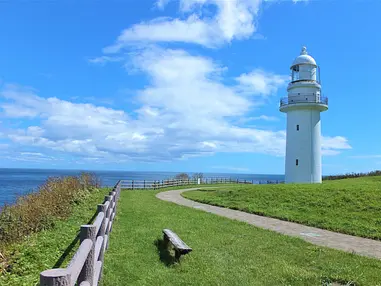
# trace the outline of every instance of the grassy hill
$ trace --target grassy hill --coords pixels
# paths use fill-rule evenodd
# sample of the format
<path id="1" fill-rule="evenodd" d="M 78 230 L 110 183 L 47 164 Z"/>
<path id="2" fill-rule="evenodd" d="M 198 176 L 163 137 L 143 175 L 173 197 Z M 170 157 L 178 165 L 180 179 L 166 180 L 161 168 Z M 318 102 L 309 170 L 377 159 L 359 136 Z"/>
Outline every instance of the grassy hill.
<path id="1" fill-rule="evenodd" d="M 370 176 L 359 178 L 325 181 L 321 184 L 291 184 L 269 185 L 239 185 L 205 190 L 185 192 L 182 196 L 196 201 L 262 215 L 300 223 L 307 225 L 331 230 L 343 233 L 375 239 L 381 239 L 381 176 Z"/>
<path id="2" fill-rule="evenodd" d="M 106 254 L 103 282 L 103 286 L 126 285 L 257 285 L 263 286 L 286 285 L 380 285 L 381 279 L 379 273 L 381 261 L 310 244 L 298 238 L 286 236 L 199 210 L 178 205 L 155 198 L 156 191 L 144 191 L 123 191 L 118 206 L 118 213 L 111 238 L 109 248 Z M 172 260 L 161 247 L 162 232 L 163 228 L 169 228 L 176 232 L 194 251 L 181 258 L 181 264 L 174 264 Z M 341 282 L 338 284 L 330 284 L 334 281 Z"/>

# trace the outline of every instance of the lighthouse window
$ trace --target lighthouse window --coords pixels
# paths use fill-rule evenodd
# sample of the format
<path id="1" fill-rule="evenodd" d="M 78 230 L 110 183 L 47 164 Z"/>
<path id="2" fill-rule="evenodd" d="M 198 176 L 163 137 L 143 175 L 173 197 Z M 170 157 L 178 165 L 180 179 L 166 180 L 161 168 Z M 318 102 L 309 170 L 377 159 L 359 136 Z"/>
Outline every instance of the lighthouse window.
<path id="1" fill-rule="evenodd" d="M 297 167 L 299 162 L 297 158 L 296 160 L 296 165 Z"/>
<path id="2" fill-rule="evenodd" d="M 299 131 L 299 125 L 296 125 L 296 130 Z"/>

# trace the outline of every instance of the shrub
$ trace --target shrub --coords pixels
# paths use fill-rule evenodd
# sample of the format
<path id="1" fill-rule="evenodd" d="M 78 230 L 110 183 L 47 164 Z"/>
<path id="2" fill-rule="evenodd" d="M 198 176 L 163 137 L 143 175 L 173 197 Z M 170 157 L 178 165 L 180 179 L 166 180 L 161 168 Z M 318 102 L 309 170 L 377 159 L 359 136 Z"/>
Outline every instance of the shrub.
<path id="1" fill-rule="evenodd" d="M 189 180 L 190 178 L 188 174 L 184 173 L 180 173 L 176 175 L 175 178 L 177 180 Z"/>
<path id="2" fill-rule="evenodd" d="M 203 173 L 194 173 L 192 177 L 193 180 L 196 180 L 200 178 L 201 180 L 203 177 Z"/>
<path id="3" fill-rule="evenodd" d="M 336 180 L 340 179 L 353 178 L 371 176 L 381 176 L 381 170 L 376 170 L 368 173 L 350 173 L 338 175 L 323 176 L 323 180 Z"/>
<path id="4" fill-rule="evenodd" d="M 7 244 L 19 241 L 32 233 L 53 227 L 55 219 L 63 219 L 68 217 L 71 212 L 72 205 L 81 201 L 87 194 L 100 186 L 99 180 L 95 175 L 87 173 L 83 173 L 78 176 L 62 177 L 49 177 L 44 184 L 38 188 L 38 191 L 19 197 L 14 205 L 5 205 L 0 211 L 0 265 L 2 258 L 4 249 Z"/>

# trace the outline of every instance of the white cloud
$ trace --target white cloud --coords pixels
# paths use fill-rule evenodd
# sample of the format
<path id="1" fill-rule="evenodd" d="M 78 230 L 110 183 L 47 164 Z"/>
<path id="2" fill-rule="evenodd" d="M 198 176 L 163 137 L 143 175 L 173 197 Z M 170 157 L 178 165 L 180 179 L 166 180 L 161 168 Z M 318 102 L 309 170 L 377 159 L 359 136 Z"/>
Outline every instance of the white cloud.
<path id="1" fill-rule="evenodd" d="M 374 159 L 381 158 L 381 155 L 377 154 L 372 154 L 374 155 L 360 155 L 350 156 L 350 158 L 365 159 Z"/>
<path id="2" fill-rule="evenodd" d="M 258 106 L 257 97 L 249 98 L 240 85 L 230 86 L 223 84 L 221 77 L 226 69 L 205 57 L 193 56 L 182 50 L 164 50 L 156 48 L 143 50 L 134 55 L 131 64 L 136 70 L 146 74 L 150 82 L 145 88 L 138 91 L 134 102 L 139 106 L 129 114 L 125 111 L 82 103 L 74 103 L 53 97 L 45 98 L 38 96 L 36 91 L 13 85 L 5 85 L 0 94 L 5 100 L 0 106 L 6 105 L 8 109 L 3 111 L 4 116 L 24 118 L 26 114 L 17 110 L 33 110 L 33 120 L 28 128 L 8 131 L 4 135 L 18 146 L 39 147 L 39 148 L 86 158 L 101 158 L 105 161 L 114 161 L 125 162 L 131 160 L 142 162 L 165 161 L 208 155 L 218 152 L 244 152 L 261 153 L 279 156 L 284 156 L 286 135 L 285 130 L 273 131 L 240 127 L 233 123 L 236 118 L 245 118 L 253 106 Z M 323 142 L 323 149 L 330 153 L 350 148 L 345 137 L 324 137 Z M 266 95 L 278 88 L 276 84 L 283 84 L 282 81 L 262 79 L 268 84 L 259 86 L 260 94 Z M 262 72 L 262 77 L 278 78 L 278 75 Z M 262 115 L 252 119 L 271 120 L 274 118 Z M 13 113 L 7 113 L 11 106 Z M 255 81 L 251 88 L 255 89 Z"/>
<path id="3" fill-rule="evenodd" d="M 323 137 L 322 140 L 322 148 L 325 149 L 351 149 L 351 147 L 348 142 L 348 140 L 344 137 L 340 136 L 336 136 L 334 137 Z"/>
<path id="4" fill-rule="evenodd" d="M 242 39 L 251 37 L 256 30 L 255 24 L 261 0 L 231 0 L 227 1 L 213 0 L 180 0 L 180 10 L 186 15 L 186 19 L 162 17 L 146 22 L 142 22 L 122 31 L 115 44 L 104 49 L 104 53 L 116 53 L 126 46 L 135 45 L 139 43 L 176 42 L 192 43 L 201 45 L 207 47 L 215 47 L 224 43 L 228 43 L 235 39 Z M 211 5 L 216 7 L 217 11 L 213 17 L 204 16 L 202 8 L 206 5 Z M 158 1 L 156 5 L 162 9 L 168 1 Z"/>
<path id="5" fill-rule="evenodd" d="M 110 62 L 119 62 L 125 59 L 123 57 L 119 57 L 103 56 L 99 56 L 101 57 L 92 58 L 88 60 L 88 62 L 94 64 L 98 64 L 103 65 Z"/>
<path id="6" fill-rule="evenodd" d="M 349 144 L 347 139 L 345 137 L 339 136 L 331 137 L 327 137 L 323 136 L 322 139 L 322 154 L 326 156 L 339 155 L 341 150 L 345 150 L 352 149 L 352 148 Z"/>
<path id="7" fill-rule="evenodd" d="M 156 5 L 158 8 L 163 9 L 165 6 L 166 5 L 171 1 L 169 0 L 157 0 Z"/>
<path id="8" fill-rule="evenodd" d="M 272 121 L 276 121 L 280 120 L 276 117 L 272 116 L 260 115 L 261 116 L 253 117 L 249 117 L 250 120 L 257 120 Z"/>
<path id="9" fill-rule="evenodd" d="M 246 124 L 253 121 L 265 121 L 272 122 L 279 121 L 279 118 L 278 118 L 274 116 L 260 115 L 261 116 L 245 117 L 243 116 L 239 118 L 235 121 L 237 125 L 238 124 Z"/>
<path id="10" fill-rule="evenodd" d="M 42 157 L 45 156 L 41 153 L 37 152 L 21 152 L 20 154 L 24 156 L 35 156 Z"/>
<path id="11" fill-rule="evenodd" d="M 261 69 L 256 69 L 251 72 L 247 74 L 243 74 L 235 79 L 240 83 L 242 90 L 246 93 L 256 95 L 271 95 L 277 92 L 278 88 L 285 86 L 289 79 L 289 76 L 273 74 L 265 71 Z"/>
<path id="12" fill-rule="evenodd" d="M 147 106 L 156 108 L 156 114 L 162 109 L 176 113 L 181 113 L 184 120 L 192 120 L 197 117 L 199 121 L 206 121 L 211 117 L 216 119 L 227 116 L 237 116 L 248 111 L 252 104 L 247 98 L 237 95 L 233 88 L 229 88 L 218 81 L 219 76 L 224 68 L 215 65 L 212 61 L 206 58 L 192 56 L 181 50 L 164 50 L 156 49 L 154 50 L 148 50 L 137 56 L 134 61 L 136 67 L 140 69 L 150 77 L 151 85 L 145 89 L 140 91 L 139 96 L 140 102 Z M 189 122 L 189 124 L 195 125 L 195 123 Z"/>
<path id="13" fill-rule="evenodd" d="M 341 152 L 339 150 L 327 149 L 322 149 L 322 155 L 325 156 L 332 156 L 339 155 Z"/>
<path id="14" fill-rule="evenodd" d="M 241 167 L 222 166 L 214 166 L 211 168 L 216 169 L 218 169 L 227 171 L 231 171 L 246 172 L 250 171 L 250 169 L 249 168 Z"/>

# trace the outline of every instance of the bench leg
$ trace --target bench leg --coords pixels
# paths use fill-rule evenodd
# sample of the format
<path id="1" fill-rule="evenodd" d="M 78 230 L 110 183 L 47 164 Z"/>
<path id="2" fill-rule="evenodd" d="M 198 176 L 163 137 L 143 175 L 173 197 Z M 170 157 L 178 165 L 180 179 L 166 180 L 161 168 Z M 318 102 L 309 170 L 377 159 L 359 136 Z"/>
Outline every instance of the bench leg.
<path id="1" fill-rule="evenodd" d="M 175 257 L 176 261 L 179 261 L 181 254 L 181 252 L 177 250 L 175 250 Z"/>
<path id="2" fill-rule="evenodd" d="M 165 249 L 168 249 L 169 240 L 165 234 L 163 237 L 163 245 Z"/>

